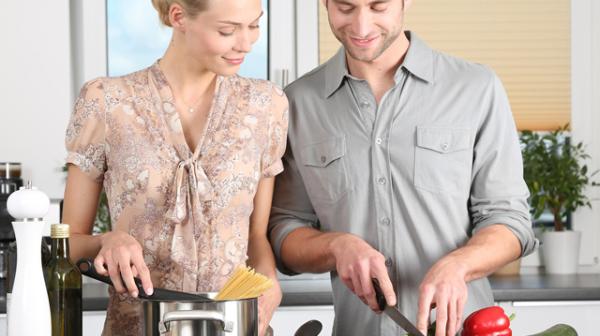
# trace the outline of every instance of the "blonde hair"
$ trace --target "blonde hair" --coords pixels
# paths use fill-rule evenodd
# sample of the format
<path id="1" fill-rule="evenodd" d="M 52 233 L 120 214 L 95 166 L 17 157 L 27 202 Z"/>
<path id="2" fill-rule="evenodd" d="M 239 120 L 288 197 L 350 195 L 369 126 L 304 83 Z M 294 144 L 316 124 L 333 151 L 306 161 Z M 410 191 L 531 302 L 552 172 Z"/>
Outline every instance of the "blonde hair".
<path id="1" fill-rule="evenodd" d="M 164 25 L 171 27 L 171 24 L 169 18 L 169 9 L 172 4 L 176 3 L 182 6 L 188 16 L 193 17 L 199 13 L 207 8 L 209 0 L 152 0 L 153 7 L 158 11 L 159 18 Z"/>

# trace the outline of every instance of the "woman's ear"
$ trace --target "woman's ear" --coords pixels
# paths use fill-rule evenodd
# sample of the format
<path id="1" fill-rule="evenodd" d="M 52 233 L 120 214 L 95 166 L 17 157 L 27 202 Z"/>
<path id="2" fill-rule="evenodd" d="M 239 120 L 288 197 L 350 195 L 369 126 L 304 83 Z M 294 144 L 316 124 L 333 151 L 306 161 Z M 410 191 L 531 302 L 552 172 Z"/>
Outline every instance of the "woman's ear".
<path id="1" fill-rule="evenodd" d="M 404 11 L 408 10 L 411 6 L 413 1 L 411 0 L 401 0 L 404 1 Z"/>
<path id="2" fill-rule="evenodd" d="M 186 17 L 185 12 L 183 8 L 180 4 L 176 3 L 172 3 L 169 9 L 169 15 L 168 15 L 170 23 L 173 28 L 181 31 L 185 31 L 185 21 Z"/>

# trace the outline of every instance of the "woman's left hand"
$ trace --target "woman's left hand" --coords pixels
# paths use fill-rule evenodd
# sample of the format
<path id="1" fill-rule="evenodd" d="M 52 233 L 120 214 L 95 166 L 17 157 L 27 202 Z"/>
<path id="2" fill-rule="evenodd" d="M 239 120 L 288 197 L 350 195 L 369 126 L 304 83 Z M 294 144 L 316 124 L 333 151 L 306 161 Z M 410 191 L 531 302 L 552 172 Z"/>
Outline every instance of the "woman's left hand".
<path id="1" fill-rule="evenodd" d="M 278 281 L 272 278 L 273 283 L 273 287 L 272 287 L 261 295 L 258 299 L 259 335 L 265 335 L 267 329 L 272 318 L 273 314 L 281 302 L 282 298 L 282 293 L 281 288 Z"/>

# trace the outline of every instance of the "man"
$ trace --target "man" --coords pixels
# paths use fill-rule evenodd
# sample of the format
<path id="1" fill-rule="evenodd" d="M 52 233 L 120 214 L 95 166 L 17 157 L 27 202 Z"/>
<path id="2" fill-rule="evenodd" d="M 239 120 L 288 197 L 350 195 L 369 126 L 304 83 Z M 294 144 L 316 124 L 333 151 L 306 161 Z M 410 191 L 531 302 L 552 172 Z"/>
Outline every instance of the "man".
<path id="1" fill-rule="evenodd" d="M 485 277 L 499 267 L 532 251 L 537 243 L 532 232 L 527 203 L 528 191 L 522 177 L 522 165 L 517 133 L 505 92 L 498 78 L 488 68 L 442 54 L 431 49 L 414 34 L 403 29 L 403 17 L 411 1 L 391 0 L 324 0 L 332 30 L 344 47 L 329 61 L 293 83 L 286 90 L 290 103 L 290 120 L 287 152 L 284 158 L 285 172 L 277 178 L 270 224 L 270 236 L 281 270 L 290 273 L 331 271 L 336 320 L 334 328 L 336 335 L 400 335 L 402 330 L 387 316 L 379 314 L 371 279 L 379 280 L 388 305 L 395 305 L 425 333 L 434 306 L 437 335 L 455 335 L 467 313 L 494 304 L 489 283 Z"/>

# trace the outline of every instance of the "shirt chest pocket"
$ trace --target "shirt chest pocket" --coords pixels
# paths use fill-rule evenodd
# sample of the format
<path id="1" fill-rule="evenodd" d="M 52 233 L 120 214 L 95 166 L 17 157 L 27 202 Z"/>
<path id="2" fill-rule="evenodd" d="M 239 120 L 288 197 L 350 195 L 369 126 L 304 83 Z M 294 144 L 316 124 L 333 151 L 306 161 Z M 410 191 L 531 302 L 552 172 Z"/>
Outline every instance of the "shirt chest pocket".
<path id="1" fill-rule="evenodd" d="M 322 202 L 332 203 L 337 201 L 351 189 L 351 184 L 348 175 L 347 167 L 344 158 L 346 151 L 346 142 L 344 136 L 340 137 L 332 137 L 317 143 L 304 146 L 301 150 L 300 154 L 300 158 L 303 168 L 303 179 L 310 198 Z"/>
<path id="2" fill-rule="evenodd" d="M 465 128 L 423 127 L 418 127 L 415 150 L 414 183 L 416 187 L 434 192 L 456 194 L 468 194 L 470 187 L 472 160 L 471 139 L 470 130 Z"/>

